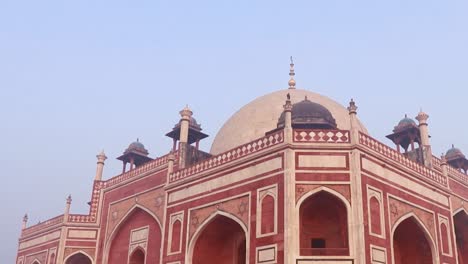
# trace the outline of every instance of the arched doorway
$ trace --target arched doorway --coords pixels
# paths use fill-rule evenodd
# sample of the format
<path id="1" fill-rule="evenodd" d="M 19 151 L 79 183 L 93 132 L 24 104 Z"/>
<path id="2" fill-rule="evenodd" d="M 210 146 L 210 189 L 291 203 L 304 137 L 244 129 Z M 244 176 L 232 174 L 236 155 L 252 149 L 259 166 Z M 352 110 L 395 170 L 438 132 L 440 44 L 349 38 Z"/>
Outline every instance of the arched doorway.
<path id="1" fill-rule="evenodd" d="M 466 212 L 462 210 L 455 215 L 454 218 L 455 233 L 456 239 L 458 258 L 458 263 L 461 264 L 468 264 L 468 216 Z"/>
<path id="2" fill-rule="evenodd" d="M 299 212 L 300 216 L 300 255 L 305 256 L 343 256 L 349 254 L 348 235 L 348 215 L 346 205 L 340 198 L 326 191 L 321 191 L 312 195 L 302 202 Z"/>
<path id="3" fill-rule="evenodd" d="M 197 238 L 193 249 L 192 264 L 246 264 L 246 234 L 242 227 L 235 221 L 227 217 L 221 215 L 217 215 L 205 226 Z"/>
<path id="4" fill-rule="evenodd" d="M 131 251 L 130 245 L 134 242 L 137 244 L 146 243 L 146 251 L 142 252 L 146 263 L 160 263 L 161 233 L 160 225 L 155 218 L 142 208 L 136 207 L 130 212 L 118 226 L 112 234 L 108 256 L 107 263 L 112 264 L 128 264 L 130 258 L 135 251 Z M 135 255 L 134 257 L 136 261 L 140 259 L 141 255 Z M 138 237 L 138 241 L 134 241 L 131 240 L 133 236 Z"/>
<path id="5" fill-rule="evenodd" d="M 66 260 L 65 264 L 92 264 L 92 262 L 89 257 L 85 255 L 82 253 L 78 253 L 71 256 Z"/>
<path id="6" fill-rule="evenodd" d="M 433 264 L 433 254 L 431 244 L 425 231 L 421 226 L 421 225 L 415 217 L 409 217 L 398 224 L 398 225 L 394 231 L 393 240 L 394 264 L 405 264 L 409 263 L 428 264 Z"/>
<path id="7" fill-rule="evenodd" d="M 145 262 L 145 254 L 141 248 L 137 248 L 131 255 L 129 259 L 129 264 L 144 264 Z"/>

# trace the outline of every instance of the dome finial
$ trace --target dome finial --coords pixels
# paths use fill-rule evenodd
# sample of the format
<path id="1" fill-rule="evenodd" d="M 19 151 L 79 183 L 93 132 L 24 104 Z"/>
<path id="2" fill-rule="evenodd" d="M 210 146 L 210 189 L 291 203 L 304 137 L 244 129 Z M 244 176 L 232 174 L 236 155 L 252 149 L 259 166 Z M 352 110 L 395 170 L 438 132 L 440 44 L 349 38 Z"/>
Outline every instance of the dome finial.
<path id="1" fill-rule="evenodd" d="M 295 89 L 296 83 L 295 79 L 294 78 L 295 74 L 293 58 L 294 57 L 290 56 L 290 71 L 289 76 L 290 74 L 290 79 L 288 83 L 289 87 L 289 89 Z"/>

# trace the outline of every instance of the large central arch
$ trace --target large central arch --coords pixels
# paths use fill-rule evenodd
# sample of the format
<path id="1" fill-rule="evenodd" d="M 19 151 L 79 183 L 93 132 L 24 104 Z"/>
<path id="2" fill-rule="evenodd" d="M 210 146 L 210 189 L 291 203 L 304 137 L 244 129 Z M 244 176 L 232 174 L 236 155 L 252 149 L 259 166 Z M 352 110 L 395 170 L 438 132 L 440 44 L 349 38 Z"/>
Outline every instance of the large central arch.
<path id="1" fill-rule="evenodd" d="M 344 197 L 332 190 L 325 187 L 321 187 L 314 190 L 303 196 L 298 202 L 298 238 L 299 254 L 302 256 L 345 256 L 350 254 L 349 223 L 350 219 L 349 212 L 349 205 Z"/>
<path id="2" fill-rule="evenodd" d="M 237 219 L 227 214 L 218 213 L 208 219 L 199 229 L 195 234 L 190 247 L 189 264 L 244 264 L 248 263 L 247 244 L 247 231 L 243 224 Z"/>
<path id="3" fill-rule="evenodd" d="M 125 217 L 121 221 L 114 229 L 111 234 L 106 247 L 106 255 L 107 259 L 103 262 L 110 264 L 127 264 L 130 260 L 138 262 L 141 258 L 141 253 L 145 254 L 144 255 L 145 262 L 150 263 L 160 263 L 161 247 L 161 240 L 162 234 L 160 225 L 158 219 L 149 211 L 145 208 L 140 206 L 136 206 L 129 210 Z M 146 237 L 142 237 L 137 241 L 131 241 L 131 233 L 146 229 Z M 136 252 L 130 250 L 133 246 L 140 246 L 140 244 L 146 244 L 146 248 L 141 251 L 143 252 L 137 252 L 140 255 L 131 255 Z"/>
<path id="4" fill-rule="evenodd" d="M 417 217 L 411 214 L 401 218 L 395 225 L 393 232 L 392 243 L 394 264 L 405 264 L 409 263 L 428 264 L 432 264 L 436 263 L 437 253 L 432 239 L 422 223 Z"/>

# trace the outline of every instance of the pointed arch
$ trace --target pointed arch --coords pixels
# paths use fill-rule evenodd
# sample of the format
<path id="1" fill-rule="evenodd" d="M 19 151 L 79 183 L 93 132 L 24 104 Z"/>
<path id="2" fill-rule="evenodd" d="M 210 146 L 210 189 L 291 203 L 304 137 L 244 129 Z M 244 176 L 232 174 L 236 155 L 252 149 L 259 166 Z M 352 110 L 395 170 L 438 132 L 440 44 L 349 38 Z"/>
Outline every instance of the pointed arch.
<path id="1" fill-rule="evenodd" d="M 246 259 L 244 263 L 249 264 L 249 237 L 250 237 L 248 228 L 239 218 L 234 215 L 218 210 L 214 213 L 210 215 L 207 219 L 202 222 L 194 233 L 188 244 L 187 249 L 188 247 L 185 263 L 190 264 L 198 264 L 193 262 L 193 258 L 196 244 L 198 240 L 203 233 L 203 232 L 216 218 L 221 217 L 226 218 L 237 223 L 242 230 L 244 234 L 245 240 L 245 251 Z"/>
<path id="2" fill-rule="evenodd" d="M 49 257 L 49 262 L 47 263 L 51 264 L 55 264 L 56 262 L 56 255 L 54 251 L 53 253 L 51 253 Z"/>
<path id="3" fill-rule="evenodd" d="M 351 232 L 352 228 L 351 206 L 348 200 L 340 193 L 325 186 L 322 186 L 308 192 L 300 198 L 296 204 L 297 222 L 298 229 L 296 231 L 298 234 L 298 254 L 304 256 L 343 256 L 350 255 L 352 246 Z M 327 214 L 313 214 L 317 210 Z M 327 202 L 327 206 L 315 200 Z M 334 221 L 330 221 L 330 217 L 336 218 Z"/>
<path id="4" fill-rule="evenodd" d="M 464 214 L 468 216 L 468 212 L 464 207 L 460 207 L 460 208 L 454 211 L 452 215 L 454 216 L 461 212 L 466 213 Z"/>
<path id="5" fill-rule="evenodd" d="M 458 263 L 463 264 L 468 264 L 468 215 L 467 211 L 463 209 L 458 211 L 453 217 L 454 229 L 456 244 L 456 250 L 458 259 Z"/>
<path id="6" fill-rule="evenodd" d="M 146 252 L 142 247 L 138 246 L 136 248 L 132 250 L 132 251 L 129 255 L 129 264 L 145 264 L 146 262 Z"/>
<path id="7" fill-rule="evenodd" d="M 65 258 L 63 263 L 68 264 L 94 264 L 93 259 L 90 255 L 85 252 L 81 250 L 78 251 L 71 254 Z M 88 261 L 88 263 L 82 263 L 83 259 L 84 261 Z M 77 259 L 81 262 L 76 262 L 76 260 Z"/>
<path id="8" fill-rule="evenodd" d="M 41 264 L 41 262 L 37 259 L 36 259 L 31 263 L 34 264 Z"/>
<path id="9" fill-rule="evenodd" d="M 337 197 L 338 198 L 346 205 L 348 212 L 351 210 L 351 206 L 349 202 L 346 197 L 345 197 L 340 193 L 332 189 L 325 186 L 322 186 L 320 187 L 310 191 L 305 194 L 298 200 L 296 204 L 296 208 L 299 208 L 302 203 L 311 196 L 312 196 L 317 193 L 323 191 L 327 192 Z"/>
<path id="10" fill-rule="evenodd" d="M 179 218 L 181 217 L 176 217 L 174 221 L 173 219 L 170 224 L 169 230 L 168 249 L 168 254 L 172 253 L 176 253 L 181 251 L 182 241 L 183 228 L 182 225 L 182 219 Z"/>
<path id="11" fill-rule="evenodd" d="M 383 235 L 382 229 L 382 222 L 381 207 L 381 203 L 377 197 L 378 196 L 372 195 L 369 199 L 369 214 L 370 224 L 369 222 L 370 227 L 370 231 L 372 234 Z"/>
<path id="12" fill-rule="evenodd" d="M 158 224 L 161 231 L 163 228 L 163 227 L 159 218 L 151 211 L 145 207 L 140 205 L 141 204 L 135 204 L 134 206 L 127 211 L 125 215 L 118 223 L 113 229 L 106 241 L 106 244 L 110 244 L 109 243 L 115 236 L 116 231 L 117 231 L 122 224 L 133 214 L 136 209 L 140 209 L 151 215 Z"/>
<path id="13" fill-rule="evenodd" d="M 113 229 L 109 236 L 105 239 L 104 259 L 103 263 L 110 263 L 112 251 L 112 247 L 114 242 L 122 229 L 136 214 L 142 213 L 142 218 L 144 215 L 148 216 L 145 221 L 153 222 L 154 220 L 155 225 L 148 231 L 154 235 L 148 235 L 147 247 L 149 248 L 151 245 L 149 244 L 156 244 L 155 248 L 159 248 L 161 246 L 162 238 L 162 227 L 161 222 L 155 214 L 145 207 L 139 204 L 135 204 L 132 208 L 130 208 L 118 223 Z M 156 250 L 150 251 L 146 250 L 145 252 L 152 252 L 151 257 L 156 257 L 158 263 L 162 256 L 162 251 L 154 249 Z M 127 259 L 130 254 L 128 251 L 129 247 L 128 243 L 129 237 L 124 247 L 127 248 L 127 255 L 122 259 Z M 146 255 L 146 259 L 150 256 Z M 157 255 L 158 256 L 153 256 L 153 254 Z"/>
<path id="14" fill-rule="evenodd" d="M 395 249 L 395 233 L 402 225 L 406 221 L 414 221 L 414 223 L 418 227 L 420 232 L 422 233 L 429 247 L 431 255 L 432 264 L 436 264 L 439 263 L 439 256 L 434 238 L 431 235 L 431 234 L 427 228 L 417 215 L 411 212 L 402 216 L 397 220 L 393 226 L 391 233 L 391 242 L 392 258 L 393 264 L 399 264 L 398 260 L 396 258 L 398 253 Z M 421 243 L 413 243 L 413 245 L 421 246 Z M 418 231 L 418 230 L 412 229 L 412 231 Z M 413 252 L 417 252 L 415 249 Z"/>
<path id="15" fill-rule="evenodd" d="M 276 204 L 277 202 L 276 197 L 270 192 L 266 192 L 268 193 L 264 194 L 260 201 L 261 214 L 260 225 L 260 234 L 266 234 L 275 233 L 276 231 L 277 212 L 277 208 Z"/>

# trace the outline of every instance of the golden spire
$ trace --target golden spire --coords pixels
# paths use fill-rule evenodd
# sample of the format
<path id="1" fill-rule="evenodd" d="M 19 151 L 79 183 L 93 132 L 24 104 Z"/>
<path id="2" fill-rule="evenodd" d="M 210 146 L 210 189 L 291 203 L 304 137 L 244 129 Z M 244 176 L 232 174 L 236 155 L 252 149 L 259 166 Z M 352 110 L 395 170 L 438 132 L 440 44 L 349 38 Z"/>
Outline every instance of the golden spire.
<path id="1" fill-rule="evenodd" d="M 294 78 L 295 74 L 294 67 L 293 57 L 291 55 L 290 60 L 290 71 L 289 76 L 290 74 L 290 79 L 288 83 L 289 85 L 289 89 L 293 89 L 297 88 L 294 86 L 296 86 L 296 82 Z"/>

